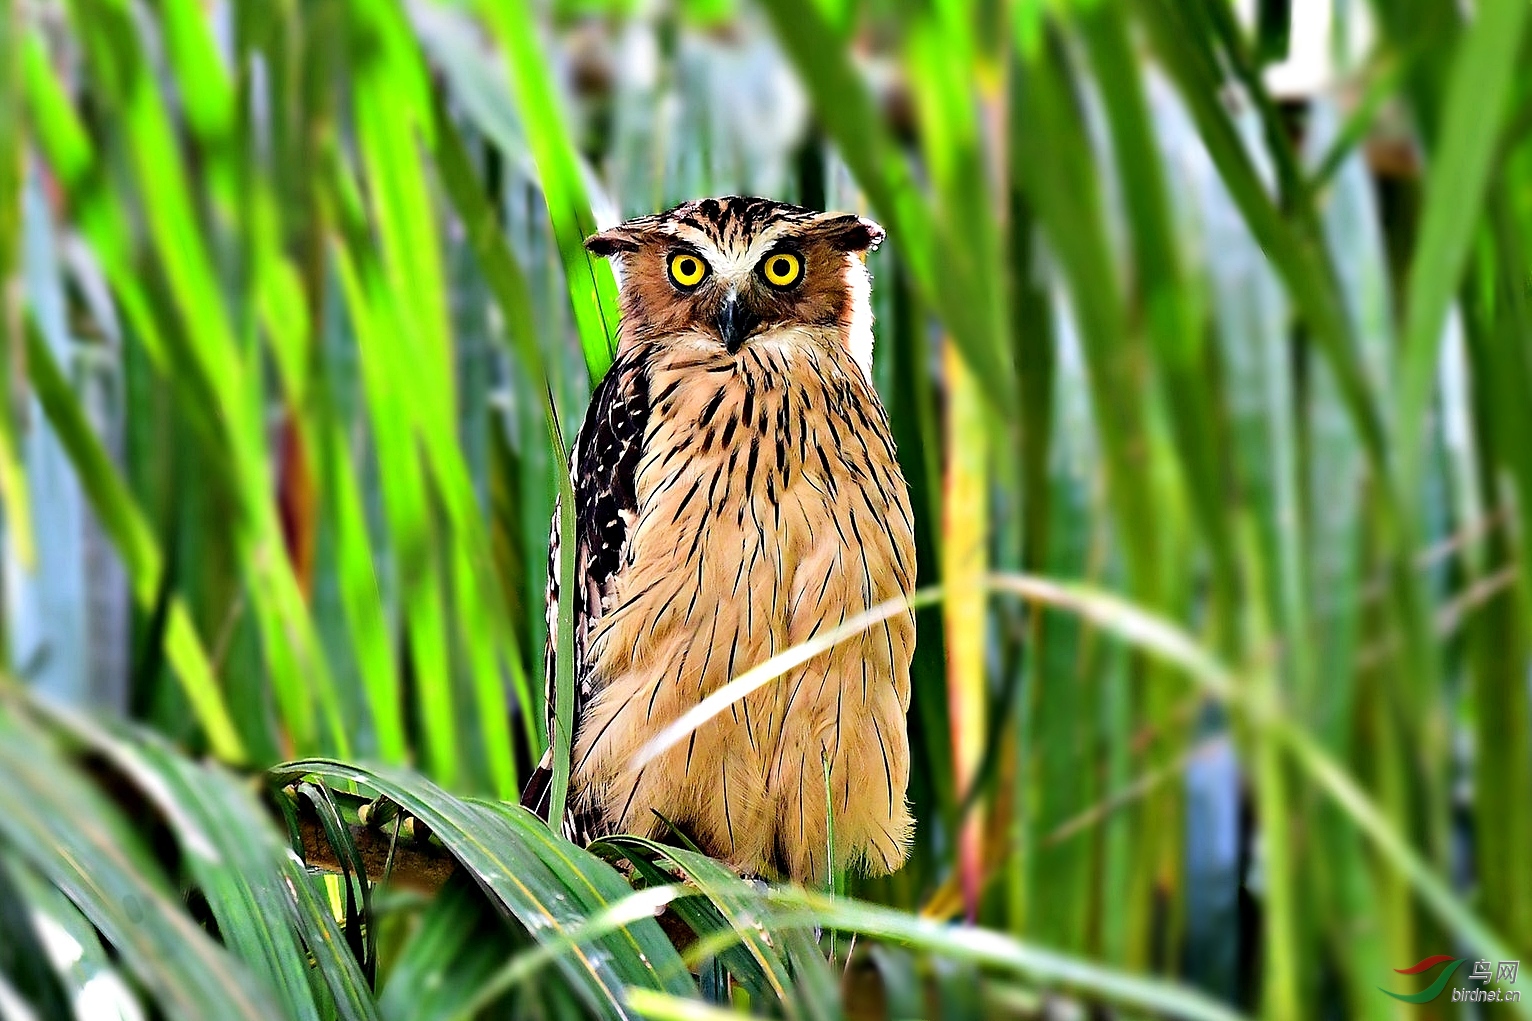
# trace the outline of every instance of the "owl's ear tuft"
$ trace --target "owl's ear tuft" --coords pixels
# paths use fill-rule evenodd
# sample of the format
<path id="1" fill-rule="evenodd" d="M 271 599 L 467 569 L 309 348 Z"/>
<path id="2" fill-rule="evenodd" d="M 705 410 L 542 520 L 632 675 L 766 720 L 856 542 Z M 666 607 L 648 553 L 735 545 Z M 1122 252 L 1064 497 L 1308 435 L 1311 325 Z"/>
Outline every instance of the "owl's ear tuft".
<path id="1" fill-rule="evenodd" d="M 850 253 L 870 252 L 876 250 L 885 237 L 884 229 L 872 220 L 852 214 L 832 214 L 820 223 L 822 235 L 831 246 L 840 251 Z"/>
<path id="2" fill-rule="evenodd" d="M 584 246 L 589 252 L 599 257 L 606 257 L 636 251 L 639 246 L 630 232 L 618 227 L 592 235 L 585 239 Z"/>

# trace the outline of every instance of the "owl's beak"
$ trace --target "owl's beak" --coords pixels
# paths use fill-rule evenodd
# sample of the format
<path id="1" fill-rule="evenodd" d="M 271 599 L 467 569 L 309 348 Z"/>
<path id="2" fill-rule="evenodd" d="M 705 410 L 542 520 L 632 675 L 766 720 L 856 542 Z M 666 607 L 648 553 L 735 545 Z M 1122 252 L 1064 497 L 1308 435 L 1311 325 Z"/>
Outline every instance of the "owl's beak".
<path id="1" fill-rule="evenodd" d="M 747 338 L 759 323 L 759 319 L 736 294 L 730 294 L 723 303 L 715 319 L 715 324 L 729 354 L 737 353 Z"/>

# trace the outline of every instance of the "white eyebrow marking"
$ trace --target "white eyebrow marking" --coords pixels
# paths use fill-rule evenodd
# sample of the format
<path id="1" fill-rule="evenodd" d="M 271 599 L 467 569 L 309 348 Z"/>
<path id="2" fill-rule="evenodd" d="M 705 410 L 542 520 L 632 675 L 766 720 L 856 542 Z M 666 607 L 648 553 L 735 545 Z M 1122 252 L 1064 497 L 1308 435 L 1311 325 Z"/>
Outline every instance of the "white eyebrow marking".
<path id="1" fill-rule="evenodd" d="M 748 276 L 768 251 L 774 246 L 790 225 L 786 223 L 772 224 L 757 233 L 743 249 L 727 244 L 722 246 L 708 233 L 686 224 L 672 223 L 665 226 L 664 232 L 691 245 L 701 253 L 716 274 L 725 279 L 738 281 Z"/>

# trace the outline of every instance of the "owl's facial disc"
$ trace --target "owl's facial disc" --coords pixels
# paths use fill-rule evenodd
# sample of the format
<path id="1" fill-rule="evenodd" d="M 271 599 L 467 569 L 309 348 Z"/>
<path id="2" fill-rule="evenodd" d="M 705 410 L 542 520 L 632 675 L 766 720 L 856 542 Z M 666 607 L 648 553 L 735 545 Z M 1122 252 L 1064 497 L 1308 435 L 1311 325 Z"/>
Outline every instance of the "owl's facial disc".
<path id="1" fill-rule="evenodd" d="M 866 373 L 870 372 L 872 337 L 867 271 L 859 255 L 876 248 L 884 233 L 875 223 L 850 213 L 820 213 L 767 199 L 734 196 L 694 200 L 659 214 L 638 217 L 588 237 L 585 247 L 597 257 L 617 256 L 623 317 L 619 345 L 629 345 L 643 338 L 674 337 L 681 343 L 707 337 L 735 355 L 756 338 L 769 338 L 772 345 L 842 344 Z"/>
<path id="2" fill-rule="evenodd" d="M 794 292 L 804 276 L 804 256 L 796 246 L 775 245 L 750 263 L 751 252 L 744 253 L 734 259 L 727 288 L 713 318 L 713 323 L 729 354 L 737 353 L 754 332 L 765 326 L 793 321 L 798 310 Z"/>

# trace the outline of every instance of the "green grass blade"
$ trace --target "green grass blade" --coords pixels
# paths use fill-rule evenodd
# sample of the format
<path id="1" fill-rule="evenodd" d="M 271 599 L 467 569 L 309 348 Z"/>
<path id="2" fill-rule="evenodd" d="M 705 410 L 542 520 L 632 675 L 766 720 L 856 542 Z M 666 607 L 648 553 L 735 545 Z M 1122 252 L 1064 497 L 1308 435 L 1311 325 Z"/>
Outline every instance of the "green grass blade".
<path id="1" fill-rule="evenodd" d="M 1295 722 L 1283 716 L 1270 697 L 1257 695 L 1238 682 L 1237 674 L 1174 623 L 1112 595 L 1081 586 L 1021 575 L 992 575 L 989 583 L 993 590 L 1075 612 L 1151 656 L 1184 671 L 1205 694 L 1238 710 L 1255 733 L 1276 740 L 1309 780 L 1325 792 L 1385 859 L 1404 876 L 1439 922 L 1482 955 L 1500 960 L 1510 953 L 1509 944 L 1454 893 L 1371 800 L 1354 779 Z M 1521 1004 L 1522 1013 L 1532 1018 L 1532 1001 Z"/>
<path id="2" fill-rule="evenodd" d="M 263 328 L 288 401 L 288 412 L 299 436 L 298 449 L 319 461 L 324 509 L 335 532 L 338 586 L 379 754 L 388 761 L 403 761 L 406 753 L 400 702 L 398 671 L 379 600 L 366 523 L 361 514 L 358 484 L 329 404 L 312 393 L 311 374 L 317 359 L 303 285 L 319 291 L 324 287 L 323 273 L 306 266 L 312 279 L 302 280 L 283 248 L 283 226 L 275 193 L 280 187 L 279 175 L 262 164 L 260 147 L 240 144 L 235 134 L 241 101 L 236 88 L 252 89 L 250 82 L 233 83 L 218 49 L 207 13 L 196 3 L 169 0 L 160 12 L 166 50 L 185 104 L 186 121 L 207 162 L 206 183 L 220 214 L 234 224 L 251 265 L 241 281 L 250 289 L 254 308 L 247 308 L 243 329 L 253 334 L 252 312 Z M 260 30 L 244 24 L 233 45 L 257 48 L 262 40 Z M 321 137 L 326 123 L 310 109 L 304 127 Z M 261 58 L 280 60 L 281 51 L 260 53 Z M 313 237 L 322 235 L 324 225 L 317 216 Z"/>
<path id="3" fill-rule="evenodd" d="M 26 164 L 23 149 L 23 63 L 25 48 L 19 44 L 22 13 L 17 4 L 0 3 L 0 34 L 4 40 L 0 57 L 0 280 L 8 294 L 0 314 L 0 357 L 4 358 L 0 381 L 8 394 L 20 392 L 21 380 L 13 378 L 21 364 L 19 357 L 25 339 L 18 335 L 22 323 L 14 305 L 17 291 L 15 284 L 21 268 L 23 171 Z M 17 417 L 13 401 L 0 408 L 0 507 L 5 508 L 7 537 L 21 566 L 30 572 L 36 568 L 36 546 L 31 519 L 31 501 L 17 443 Z"/>
<path id="4" fill-rule="evenodd" d="M 593 854 L 549 832 L 536 817 L 516 804 L 479 802 L 484 808 L 520 833 L 564 883 L 588 920 L 611 910 L 614 904 L 627 898 L 632 892 L 622 878 Z M 612 935 L 595 941 L 605 948 L 614 951 L 614 966 L 629 984 L 645 984 L 673 991 L 690 988 L 690 979 L 678 956 L 665 952 L 666 948 L 673 950 L 656 925 L 648 925 L 649 918 L 640 917 L 618 927 Z"/>
<path id="5" fill-rule="evenodd" d="M 568 291 L 592 385 L 604 375 L 616 351 L 619 312 L 615 281 L 609 264 L 585 251 L 584 238 L 597 231 L 579 158 L 562 117 L 531 6 L 524 0 L 479 4 L 480 11 L 504 49 L 517 108 L 536 164 L 564 269 Z"/>
<path id="6" fill-rule="evenodd" d="M 847 899 L 833 901 L 813 892 L 779 887 L 767 895 L 773 905 L 787 909 L 782 918 L 792 918 L 795 910 L 826 924 L 961 960 L 1009 971 L 1039 983 L 1071 990 L 1126 1007 L 1158 1012 L 1166 1016 L 1203 1021 L 1236 1021 L 1243 1015 L 1195 991 L 1164 980 L 1140 977 L 1097 965 L 1082 958 L 1037 948 L 993 930 L 954 926 L 912 914 Z"/>
<path id="7" fill-rule="evenodd" d="M 23 908 L 46 937 L 68 948 L 70 961 L 63 957 L 39 962 L 54 971 L 65 988 L 70 1002 L 77 1000 L 86 989 L 106 987 L 111 993 L 104 999 L 133 1007 L 138 1001 L 129 984 L 131 979 L 119 955 L 110 952 L 96 927 L 62 891 L 12 849 L 8 849 L 3 856 Z M 68 1007 L 60 1014 L 44 1014 L 44 1018 L 73 1016 Z M 34 999 L 35 1004 L 46 1007 Z"/>
<path id="8" fill-rule="evenodd" d="M 353 650 L 367 695 L 380 760 L 398 765 L 409 758 L 404 721 L 403 688 L 373 556 L 374 547 L 366 519 L 362 491 L 352 470 L 350 446 L 339 422 L 324 430 L 318 446 L 320 467 L 329 483 L 325 490 L 335 528 L 336 570 L 353 643 Z"/>
<path id="9" fill-rule="evenodd" d="M 1025 140 L 1025 149 L 1013 170 L 1032 201 L 1068 283 L 1087 365 L 1092 409 L 1106 467 L 1109 505 L 1125 555 L 1134 593 L 1151 605 L 1158 603 L 1161 583 L 1154 538 L 1148 527 L 1155 517 L 1142 441 L 1149 427 L 1142 414 L 1142 377 L 1135 369 L 1126 313 L 1106 228 L 1099 185 L 1092 167 L 1093 157 L 1068 71 L 1057 43 L 1049 43 L 1019 72 L 1012 130 Z"/>
<path id="10" fill-rule="evenodd" d="M 547 404 L 550 413 L 549 430 L 555 441 L 555 470 L 558 474 L 558 496 L 555 503 L 555 525 L 559 536 L 558 589 L 559 597 L 554 636 L 554 703 L 548 740 L 553 756 L 548 824 L 554 833 L 562 833 L 569 785 L 574 734 L 575 654 L 576 546 L 578 539 L 575 496 L 571 473 L 564 467 L 572 463 L 552 416 L 551 394 Z"/>
<path id="11" fill-rule="evenodd" d="M 867 89 L 822 13 L 811 0 L 770 0 L 765 6 L 776 34 L 798 70 L 828 133 L 910 268 L 926 299 L 941 315 L 997 410 L 1014 408 L 1015 375 L 988 318 L 993 308 L 973 275 L 978 270 L 958 251 L 963 245 L 965 224 L 941 219 L 916 184 L 914 173 L 885 127 Z"/>
<path id="12" fill-rule="evenodd" d="M 311 774 L 335 783 L 359 782 L 392 800 L 430 829 L 462 865 L 536 940 L 559 939 L 595 911 L 622 897 L 628 889 L 619 876 L 596 858 L 549 833 L 541 821 L 519 807 L 464 801 L 452 797 L 424 779 L 393 771 L 371 770 L 324 760 L 308 760 L 282 765 L 271 774 L 278 784 Z M 679 959 L 655 922 L 644 919 L 601 941 L 590 951 L 579 947 L 558 959 L 559 969 L 590 1009 L 625 1017 L 620 990 L 631 983 L 678 992 L 686 981 Z"/>
<path id="13" fill-rule="evenodd" d="M 380 477 L 383 505 L 398 569 L 410 654 L 419 683 L 417 703 L 425 734 L 425 753 L 434 773 L 448 785 L 455 780 L 459 766 L 457 724 L 452 694 L 444 609 L 445 597 L 438 541 L 428 507 L 429 494 L 413 434 L 407 394 L 396 385 L 408 374 L 409 357 L 398 349 L 397 337 L 408 327 L 399 320 L 380 260 L 366 243 L 360 210 L 347 200 L 353 193 L 337 165 L 327 195 L 333 220 L 341 227 L 334 248 L 335 263 L 356 340 L 371 435 L 380 463 L 390 466 Z"/>
<path id="14" fill-rule="evenodd" d="M 61 728 L 103 756 L 164 815 L 179 843 L 193 879 L 207 898 L 223 942 L 274 990 L 288 1017 L 319 1019 L 332 1010 L 349 1021 L 366 1021 L 379 1017 L 369 988 L 326 903 L 317 896 L 310 877 L 272 827 L 270 815 L 253 800 L 247 788 L 215 765 L 202 768 L 182 758 L 149 734 L 118 736 L 82 717 L 61 710 L 51 715 Z"/>
<path id="15" fill-rule="evenodd" d="M 28 329 L 27 350 L 34 390 L 54 430 L 65 447 L 97 517 L 116 548 L 126 570 L 135 598 L 146 613 L 154 607 L 165 567 L 161 551 L 130 492 L 115 469 L 54 360 L 47 344 L 33 325 Z M 181 599 L 173 596 L 165 639 L 166 653 L 186 695 L 215 752 L 227 762 L 242 762 L 247 755 L 213 670 L 212 664 Z"/>
<path id="16" fill-rule="evenodd" d="M 1400 389 L 1397 419 L 1402 483 L 1406 494 L 1416 491 L 1424 457 L 1422 428 L 1436 372 L 1441 339 L 1449 305 L 1461 279 L 1473 231 L 1481 219 L 1483 197 L 1499 147 L 1500 131 L 1508 107 L 1529 6 L 1521 0 L 1485 0 L 1458 44 L 1446 87 L 1443 114 L 1426 181 L 1424 203 L 1407 284 Z"/>
<path id="17" fill-rule="evenodd" d="M 471 1000 L 462 1005 L 454 1016 L 461 1021 L 470 1021 L 510 990 L 553 962 L 561 955 L 615 933 L 640 920 L 653 918 L 676 898 L 683 888 L 674 885 L 653 887 L 636 891 L 605 907 L 557 939 L 539 944 L 516 955 L 478 985 Z"/>
<path id="18" fill-rule="evenodd" d="M 423 461 L 451 524 L 450 530 L 442 529 L 441 591 L 450 592 L 460 635 L 459 650 L 476 710 L 472 719 L 450 721 L 452 731 L 477 726 L 493 789 L 502 796 L 512 797 L 518 789 L 502 676 L 509 670 L 513 686 L 526 705 L 532 700 L 522 654 L 500 590 L 471 565 L 490 561 L 491 548 L 473 477 L 458 434 L 460 418 L 446 303 L 447 287 L 439 249 L 437 216 L 421 150 L 442 148 L 435 131 L 442 122 L 430 96 L 425 62 L 403 13 L 385 4 L 366 5 L 355 30 L 374 55 L 363 65 L 356 99 L 362 155 L 370 189 L 372 218 L 379 228 L 379 257 L 387 299 L 393 303 L 394 328 L 387 336 L 393 356 L 386 361 L 388 391 L 409 416 L 423 449 Z M 434 731 L 445 738 L 452 704 L 437 693 L 423 708 L 428 718 L 436 716 Z M 446 768 L 453 744 L 443 744 L 437 760 L 437 769 Z M 444 669 L 437 686 L 448 686 L 451 679 Z M 382 304 L 385 293 L 374 289 L 374 303 Z"/>
<path id="19" fill-rule="evenodd" d="M 0 832 L 8 844 L 37 868 L 88 917 L 169 1017 L 191 1021 L 217 1016 L 262 1021 L 279 1016 L 277 1007 L 236 958 L 214 943 L 182 909 L 177 896 L 147 850 L 119 812 L 58 755 L 43 736 L 20 720 L 12 703 L 0 707 L 0 767 L 8 781 L 0 787 Z"/>
<path id="20" fill-rule="evenodd" d="M 740 1016 L 737 1011 L 709 1005 L 695 1000 L 685 999 L 636 987 L 626 992 L 626 1003 L 637 1015 L 657 1021 L 735 1021 Z"/>
<path id="21" fill-rule="evenodd" d="M 1252 233 L 1285 282 L 1336 374 L 1348 411 L 1376 469 L 1390 478 L 1385 430 L 1378 406 L 1363 372 L 1331 281 L 1312 251 L 1285 220 L 1265 187 L 1219 98 L 1221 79 L 1209 56 L 1199 51 L 1195 40 L 1201 41 L 1167 0 L 1136 0 L 1135 8 L 1166 68 L 1177 84 L 1207 148 Z"/>
<path id="22" fill-rule="evenodd" d="M 103 214 L 94 217 L 106 272 L 135 327 L 144 327 L 160 369 L 171 363 L 194 383 L 201 395 L 200 417 L 211 457 L 228 468 L 238 500 L 232 531 L 282 713 L 299 747 L 314 747 L 319 739 L 314 703 L 323 715 L 330 746 L 345 754 L 350 742 L 335 686 L 289 558 L 274 553 L 283 549 L 282 533 L 268 490 L 270 471 L 258 408 L 259 378 L 248 370 L 222 296 L 218 272 L 169 115 L 154 74 L 138 44 L 138 34 L 126 6 L 104 0 L 80 0 L 70 8 L 94 73 L 111 87 L 100 91 L 122 123 L 126 158 L 141 198 L 149 239 L 162 264 L 175 330 L 158 328 L 146 304 L 117 223 Z"/>
<path id="23" fill-rule="evenodd" d="M 1482 489 L 1499 470 L 1515 478 L 1518 494 L 1532 493 L 1532 447 L 1521 441 L 1522 410 L 1532 398 L 1532 376 L 1520 352 L 1522 339 L 1532 333 L 1532 308 L 1520 285 L 1529 274 L 1521 240 L 1516 237 L 1505 187 L 1492 186 L 1489 214 L 1492 220 L 1493 254 L 1483 249 L 1464 295 L 1481 294 L 1479 301 L 1465 297 L 1467 337 L 1472 375 L 1483 384 L 1478 404 L 1478 442 L 1487 462 L 1480 472 Z M 1532 597 L 1532 559 L 1517 555 L 1511 538 L 1497 530 L 1486 539 L 1485 564 L 1474 572 L 1481 576 L 1514 559 L 1521 575 L 1521 588 L 1493 601 L 1470 622 L 1469 651 L 1477 705 L 1494 707 L 1494 711 L 1477 713 L 1479 741 L 1474 766 L 1484 788 L 1504 791 L 1507 802 L 1520 796 L 1517 791 L 1532 791 L 1532 732 L 1528 692 L 1520 682 L 1528 641 L 1525 609 Z M 1532 878 L 1517 864 L 1532 854 L 1532 819 L 1496 812 L 1497 799 L 1485 799 L 1476 806 L 1483 836 L 1476 863 L 1484 883 L 1500 892 L 1489 912 L 1516 944 L 1532 939 Z M 1515 502 L 1522 536 L 1532 521 L 1532 507 L 1523 496 Z"/>
<path id="24" fill-rule="evenodd" d="M 531 379 L 545 379 L 548 375 L 533 318 L 533 298 L 524 273 L 510 249 L 496 215 L 475 174 L 460 133 L 439 99 L 435 106 L 435 156 L 441 179 L 460 221 L 463 225 L 480 268 L 501 312 L 516 355 Z"/>
<path id="25" fill-rule="evenodd" d="M 67 1017 L 71 1015 L 70 992 L 48 956 L 43 934 L 58 923 L 50 917 L 44 906 L 30 901 L 11 872 L 19 870 L 20 863 L 8 863 L 4 854 L 0 854 L 0 931 L 7 934 L 6 943 L 0 947 L 0 975 L 12 982 L 12 997 L 34 1005 L 41 1015 L 47 1017 Z M 4 1015 L 6 1007 L 0 1002 L 0 1016 Z"/>
<path id="26" fill-rule="evenodd" d="M 947 470 L 943 483 L 942 552 L 941 575 L 950 594 L 942 606 L 947 669 L 947 699 L 951 716 L 953 758 L 951 778 L 958 799 L 972 798 L 984 747 L 989 699 L 986 671 L 989 640 L 988 616 L 982 580 L 989 568 L 991 469 L 992 454 L 987 437 L 990 425 L 979 386 L 952 348 L 945 362 L 947 386 Z M 972 805 L 959 824 L 958 869 L 961 876 L 966 911 L 970 920 L 977 918 L 981 880 L 982 817 Z"/>
<path id="27" fill-rule="evenodd" d="M 379 998 L 380 1011 L 390 1021 L 445 1021 L 458 1015 L 466 1004 L 478 998 L 478 990 L 518 948 L 508 925 L 497 915 L 471 880 L 460 876 L 442 889 L 420 916 L 416 928 L 391 965 Z M 421 996 L 422 989 L 433 989 L 433 995 Z"/>
<path id="28" fill-rule="evenodd" d="M 1269 732 L 1258 731 L 1253 737 L 1252 766 L 1256 787 L 1255 795 L 1262 836 L 1264 900 L 1262 942 L 1263 962 L 1262 1015 L 1273 1019 L 1297 1016 L 1301 1012 L 1298 989 L 1294 850 L 1296 845 L 1290 822 L 1292 807 L 1281 749 Z M 1253 649 L 1267 649 L 1272 641 L 1268 603 L 1260 598 L 1246 599 L 1244 628 L 1246 642 Z M 1244 682 L 1249 698 L 1275 704 L 1279 695 L 1275 669 L 1269 664 L 1256 664 Z M 1249 568 L 1251 589 L 1262 590 L 1264 563 L 1251 529 L 1246 528 L 1245 562 Z"/>
<path id="29" fill-rule="evenodd" d="M 436 161 L 442 180 L 465 231 L 481 271 L 497 303 L 516 354 L 528 378 L 544 384 L 537 387 L 552 445 L 557 451 L 561 446 L 556 427 L 557 418 L 547 383 L 549 377 L 532 318 L 532 298 L 526 279 L 507 243 L 495 215 L 475 177 L 459 132 L 438 100 L 435 109 Z M 524 671 L 517 670 L 517 694 L 530 749 L 540 747 L 538 700 Z M 561 454 L 555 454 L 555 464 L 567 463 Z"/>
<path id="30" fill-rule="evenodd" d="M 1272 732 L 1302 771 L 1342 809 L 1350 821 L 1369 839 L 1375 849 L 1406 878 L 1433 916 L 1477 955 L 1496 960 L 1516 959 L 1514 949 L 1455 894 L 1418 852 L 1414 850 L 1350 775 L 1334 761 L 1307 734 L 1289 721 L 1272 721 Z M 1532 1017 L 1532 1001 L 1525 993 L 1532 980 L 1519 974 L 1515 986 L 1524 992 L 1516 1011 L 1523 1017 Z"/>
<path id="31" fill-rule="evenodd" d="M 605 854 L 668 864 L 701 892 L 706 903 L 693 903 L 684 899 L 676 902 L 673 909 L 704 939 L 721 933 L 727 935 L 720 949 L 739 943 L 749 958 L 742 964 L 736 956 L 724 955 L 725 963 L 744 981 L 779 1004 L 789 1019 L 813 1017 L 813 1004 L 797 994 L 791 969 L 779 940 L 786 932 L 777 929 L 775 937 L 761 930 L 759 893 L 721 864 L 692 851 L 633 836 L 618 836 L 604 839 L 596 847 Z M 654 883 L 661 872 L 649 878 Z"/>
<path id="32" fill-rule="evenodd" d="M 1413 50 L 1401 55 L 1385 54 L 1375 67 L 1368 69 L 1364 93 L 1309 173 L 1306 188 L 1311 195 L 1318 195 L 1326 190 L 1342 166 L 1362 145 L 1386 103 L 1396 94 L 1419 53 Z"/>
<path id="33" fill-rule="evenodd" d="M 1376 480 L 1379 497 L 1376 524 L 1390 573 L 1390 612 L 1402 649 L 1390 696 L 1403 708 L 1408 738 L 1424 761 L 1441 761 L 1444 751 L 1433 729 L 1421 719 L 1429 702 L 1439 656 L 1423 589 L 1408 561 L 1414 544 L 1410 503 L 1417 495 L 1404 488 L 1386 422 L 1357 349 L 1355 333 L 1311 212 L 1301 204 L 1309 197 L 1301 188 L 1289 188 L 1283 197 L 1297 206 L 1291 218 L 1284 214 L 1266 188 L 1219 95 L 1223 80 L 1213 39 L 1208 38 L 1208 8 L 1158 0 L 1135 0 L 1135 12 L 1185 102 L 1216 168 L 1249 229 L 1286 286 L 1294 306 L 1324 356 Z M 1267 138 L 1283 182 L 1293 184 L 1288 152 L 1263 91 L 1256 96 Z M 1428 788 L 1423 803 L 1432 807 L 1446 804 L 1432 773 L 1426 772 L 1418 780 Z M 1433 845 L 1442 843 L 1441 826 L 1432 824 Z M 1260 87 L 1246 68 L 1247 87 Z M 1300 569 L 1284 561 L 1282 571 Z"/>
<path id="34" fill-rule="evenodd" d="M 1220 582 L 1233 593 L 1234 547 L 1226 515 L 1214 413 L 1210 403 L 1210 388 L 1204 385 L 1206 347 L 1194 289 L 1184 278 L 1160 156 L 1155 147 L 1152 121 L 1133 54 L 1124 7 L 1101 4 L 1082 13 L 1080 21 L 1094 76 L 1100 87 L 1128 219 L 1147 332 L 1167 397 L 1166 403 L 1197 522 L 1211 550 Z"/>

